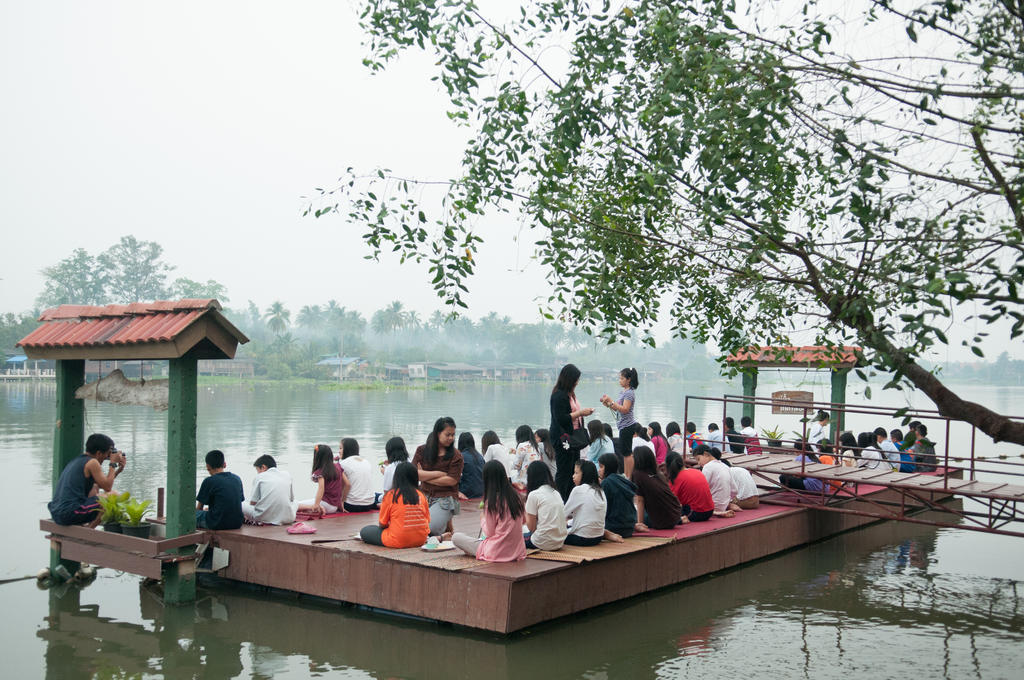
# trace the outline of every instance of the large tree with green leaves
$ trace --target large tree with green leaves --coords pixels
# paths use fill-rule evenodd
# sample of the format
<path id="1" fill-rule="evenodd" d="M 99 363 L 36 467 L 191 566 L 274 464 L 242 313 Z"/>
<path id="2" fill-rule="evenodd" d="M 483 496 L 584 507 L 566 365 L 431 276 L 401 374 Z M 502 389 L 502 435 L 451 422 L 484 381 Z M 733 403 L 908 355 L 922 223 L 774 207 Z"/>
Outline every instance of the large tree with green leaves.
<path id="1" fill-rule="evenodd" d="M 178 277 L 172 284 L 169 292 L 172 297 L 186 299 L 200 299 L 213 298 L 224 304 L 229 301 L 226 287 L 213 279 L 208 279 L 205 283 L 193 280 L 186 277 Z"/>
<path id="2" fill-rule="evenodd" d="M 157 242 L 140 240 L 133 236 L 129 235 L 121 238 L 119 242 L 100 255 L 98 259 L 108 276 L 108 288 L 110 296 L 114 301 L 124 303 L 162 299 L 168 295 L 167 276 L 175 268 L 162 260 L 163 248 Z"/>
<path id="3" fill-rule="evenodd" d="M 44 280 L 44 288 L 37 298 L 36 303 L 40 308 L 47 308 L 65 304 L 102 305 L 110 301 L 107 289 L 109 278 L 109 274 L 97 258 L 91 255 L 85 249 L 79 248 L 73 251 L 71 255 L 57 263 L 41 270 Z"/>
<path id="4" fill-rule="evenodd" d="M 638 0 L 624 3 L 534 0 L 510 16 L 498 17 L 469 0 L 366 0 L 362 17 L 371 69 L 383 69 L 405 50 L 425 50 L 451 103 L 449 116 L 469 131 L 460 174 L 443 182 L 439 201 L 423 200 L 424 186 L 385 170 L 352 177 L 309 207 L 317 216 L 338 211 L 362 227 L 374 255 L 386 249 L 429 264 L 436 291 L 454 308 L 462 303 L 485 213 L 495 210 L 522 211 L 536 230 L 537 252 L 553 285 L 549 310 L 611 340 L 669 313 L 677 335 L 714 341 L 726 351 L 752 345 L 787 344 L 792 333 L 813 328 L 818 344 L 860 344 L 868 364 L 893 375 L 892 387 L 910 383 L 932 398 L 941 413 L 973 423 L 995 439 L 1024 443 L 1024 425 L 962 398 L 921 365 L 921 357 L 948 340 L 949 329 L 970 315 L 981 330 L 963 340 L 976 354 L 1020 336 L 1024 322 L 1018 291 L 1024 277 L 1024 5 L 1017 0 L 863 0 L 847 3 L 708 0 Z"/>

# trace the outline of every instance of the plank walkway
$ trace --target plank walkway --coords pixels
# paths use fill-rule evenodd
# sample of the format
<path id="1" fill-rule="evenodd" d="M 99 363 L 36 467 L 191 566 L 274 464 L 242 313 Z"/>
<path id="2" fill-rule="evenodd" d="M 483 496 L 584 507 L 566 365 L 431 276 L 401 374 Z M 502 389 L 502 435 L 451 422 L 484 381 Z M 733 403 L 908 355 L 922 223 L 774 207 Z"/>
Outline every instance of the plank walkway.
<path id="1" fill-rule="evenodd" d="M 945 477 L 941 472 L 923 473 L 909 473 L 814 463 L 795 462 L 793 454 L 762 454 L 758 455 L 732 454 L 724 456 L 732 464 L 763 475 L 774 475 L 787 474 L 818 479 L 901 489 L 924 493 L 943 492 L 983 499 L 1015 501 L 1024 500 L 1024 486 L 998 482 L 988 482 Z"/>

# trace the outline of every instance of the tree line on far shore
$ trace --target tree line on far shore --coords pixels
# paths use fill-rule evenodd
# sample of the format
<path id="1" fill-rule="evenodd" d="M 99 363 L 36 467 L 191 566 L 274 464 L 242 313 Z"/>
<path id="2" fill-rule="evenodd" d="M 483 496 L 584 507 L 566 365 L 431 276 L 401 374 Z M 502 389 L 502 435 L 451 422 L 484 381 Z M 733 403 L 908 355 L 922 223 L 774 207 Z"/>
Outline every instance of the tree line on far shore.
<path id="1" fill-rule="evenodd" d="M 547 366 L 565 358 L 595 366 L 619 367 L 661 362 L 691 378 L 710 379 L 719 374 L 715 362 L 703 345 L 676 340 L 654 349 L 635 340 L 609 345 L 575 327 L 551 321 L 518 324 L 494 311 L 475 319 L 435 311 L 425 317 L 396 300 L 368 316 L 330 300 L 290 309 L 279 300 L 262 309 L 250 299 L 244 307 L 224 309 L 229 318 L 249 336 L 252 342 L 240 347 L 238 357 L 254 359 L 257 374 L 276 379 L 323 376 L 327 371 L 315 365 L 325 355 L 360 357 L 378 365 L 384 363 L 405 364 L 418 361 L 479 363 L 523 363 Z M 170 279 L 175 267 L 164 260 L 161 244 L 128 236 L 96 256 L 80 248 L 55 264 L 43 269 L 44 287 L 36 299 L 36 309 L 22 314 L 7 313 L 0 316 L 0 350 L 14 354 L 16 342 L 34 329 L 41 310 L 62 304 L 96 305 L 179 298 L 217 298 L 223 305 L 228 302 L 227 287 L 212 279 L 202 283 L 184 277 Z"/>
<path id="2" fill-rule="evenodd" d="M 610 345 L 579 330 L 556 322 L 517 323 L 493 311 L 475 320 L 464 316 L 452 317 L 436 310 L 426 319 L 397 300 L 371 314 L 369 319 L 330 300 L 325 303 L 301 306 L 295 314 L 279 301 L 262 311 L 251 301 L 246 309 L 232 313 L 253 341 L 241 349 L 240 356 L 252 356 L 258 369 L 273 378 L 312 377 L 318 374 L 313 364 L 327 354 L 361 357 L 377 364 L 386 362 L 401 365 L 416 361 L 461 362 L 475 364 L 522 363 L 548 366 L 567 359 L 588 365 L 617 368 L 659 362 L 672 366 L 669 373 L 685 374 L 692 379 L 713 379 L 719 372 L 705 346 L 678 339 L 655 348 L 633 341 Z"/>

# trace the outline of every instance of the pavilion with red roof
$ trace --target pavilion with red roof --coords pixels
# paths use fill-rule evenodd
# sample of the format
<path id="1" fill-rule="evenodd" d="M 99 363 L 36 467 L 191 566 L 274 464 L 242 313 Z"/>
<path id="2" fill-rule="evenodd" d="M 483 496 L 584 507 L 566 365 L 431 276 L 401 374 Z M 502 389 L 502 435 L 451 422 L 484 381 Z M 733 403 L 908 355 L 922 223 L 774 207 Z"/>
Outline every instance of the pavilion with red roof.
<path id="1" fill-rule="evenodd" d="M 83 452 L 85 437 L 84 401 L 75 397 L 75 391 L 85 383 L 85 360 L 168 360 L 167 504 L 165 541 L 150 541 L 73 526 L 57 537 L 51 529 L 51 574 L 61 563 L 72 572 L 79 566 L 68 554 L 94 563 L 152 576 L 152 570 L 163 576 L 165 602 L 186 602 L 195 598 L 194 560 L 177 560 L 170 554 L 199 541 L 195 523 L 196 468 L 197 366 L 199 359 L 233 359 L 238 345 L 249 339 L 221 314 L 222 307 L 216 299 L 187 299 L 100 306 L 64 305 L 44 311 L 39 319 L 42 324 L 18 343 L 29 359 L 56 359 L 57 403 L 53 456 L 52 482 L 54 486 L 67 463 Z"/>
<path id="2" fill-rule="evenodd" d="M 829 370 L 831 375 L 831 404 L 845 404 L 848 372 L 858 364 L 862 348 L 851 346 L 752 346 L 735 351 L 726 358 L 726 363 L 741 369 L 743 381 L 743 397 L 752 400 L 743 404 L 743 415 L 753 418 L 757 385 L 758 370 L 762 368 L 781 368 Z M 837 433 L 842 430 L 844 412 L 840 410 L 833 410 L 830 417 L 831 441 L 836 441 Z"/>

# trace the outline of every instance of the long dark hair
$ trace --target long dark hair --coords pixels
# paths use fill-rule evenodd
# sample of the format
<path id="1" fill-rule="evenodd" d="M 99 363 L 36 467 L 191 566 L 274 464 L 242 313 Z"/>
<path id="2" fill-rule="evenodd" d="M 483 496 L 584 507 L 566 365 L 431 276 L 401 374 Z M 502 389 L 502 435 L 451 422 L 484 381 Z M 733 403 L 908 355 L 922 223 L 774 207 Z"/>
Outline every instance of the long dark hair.
<path id="1" fill-rule="evenodd" d="M 460 452 L 464 453 L 470 451 L 474 453 L 478 453 L 476 450 L 475 438 L 469 431 L 461 432 L 458 438 L 457 447 Z"/>
<path id="2" fill-rule="evenodd" d="M 568 394 L 572 393 L 581 376 L 581 371 L 572 363 L 564 365 L 559 374 L 552 392 L 562 391 Z"/>
<path id="3" fill-rule="evenodd" d="M 598 493 L 599 497 L 603 498 L 604 496 L 600 481 L 597 467 L 592 461 L 586 460 L 577 460 L 576 465 L 581 471 L 581 477 L 580 486 L 588 485 Z"/>
<path id="4" fill-rule="evenodd" d="M 359 445 L 357 440 L 353 438 L 343 438 L 341 441 L 341 449 L 342 453 L 341 456 L 342 460 L 359 455 Z"/>
<path id="5" fill-rule="evenodd" d="M 846 455 L 847 450 L 851 452 L 855 458 L 860 458 L 860 452 L 857 440 L 851 431 L 845 431 L 840 434 L 839 445 L 839 451 L 841 455 Z"/>
<path id="6" fill-rule="evenodd" d="M 525 424 L 518 427 L 515 432 L 515 437 L 517 445 L 526 442 L 528 442 L 535 451 L 539 451 L 534 436 L 534 432 L 530 426 Z"/>
<path id="7" fill-rule="evenodd" d="M 404 441 L 402 437 L 395 436 L 388 440 L 385 445 L 385 450 L 386 458 L 389 463 L 400 462 L 405 462 L 409 460 L 409 455 Z"/>
<path id="8" fill-rule="evenodd" d="M 549 468 L 543 461 L 533 461 L 527 468 L 527 493 L 531 492 L 544 485 L 548 485 L 555 489 L 554 483 Z"/>
<path id="9" fill-rule="evenodd" d="M 638 386 L 639 383 L 638 378 L 638 374 L 635 368 L 625 368 L 620 371 L 620 375 L 629 381 L 629 387 L 635 390 Z"/>
<path id="10" fill-rule="evenodd" d="M 587 424 L 587 429 L 592 441 L 605 438 L 606 435 L 603 423 L 598 419 L 592 419 Z"/>
<path id="11" fill-rule="evenodd" d="M 500 439 L 496 433 L 492 430 L 488 430 L 482 435 L 481 442 L 481 447 L 485 454 L 489 447 L 495 444 L 501 444 Z"/>
<path id="12" fill-rule="evenodd" d="M 439 454 L 439 434 L 449 427 L 454 429 L 456 426 L 455 421 L 450 417 L 445 416 L 437 419 L 434 425 L 431 433 L 427 438 L 424 448 L 423 461 L 430 466 L 436 464 Z M 449 460 L 456 452 L 454 443 L 444 451 L 443 460 Z"/>
<path id="13" fill-rule="evenodd" d="M 521 517 L 525 511 L 522 500 L 510 481 L 504 465 L 495 459 L 484 464 L 482 475 L 484 486 L 484 506 L 486 511 L 501 517 L 508 515 L 514 518 Z"/>
<path id="14" fill-rule="evenodd" d="M 685 464 L 680 454 L 674 451 L 670 451 L 667 455 L 665 461 L 666 470 L 668 479 L 674 482 L 679 473 L 685 468 Z"/>
<path id="15" fill-rule="evenodd" d="M 542 446 L 538 447 L 542 454 L 549 460 L 555 460 L 555 455 L 554 448 L 551 442 L 548 428 L 541 428 L 535 431 L 535 437 L 540 439 Z"/>
<path id="16" fill-rule="evenodd" d="M 605 477 L 615 474 L 619 471 L 619 464 L 617 455 L 613 453 L 605 453 L 598 457 L 598 465 L 603 466 L 605 470 Z"/>
<path id="17" fill-rule="evenodd" d="M 412 463 L 406 462 L 400 462 L 395 469 L 393 479 L 392 502 L 397 503 L 400 495 L 405 505 L 417 505 L 419 502 L 419 494 L 417 490 L 418 482 L 418 472 L 416 468 Z"/>
<path id="18" fill-rule="evenodd" d="M 677 435 L 681 435 L 681 431 L 678 422 L 674 421 L 670 421 L 666 426 L 665 432 L 667 436 Z"/>
<path id="19" fill-rule="evenodd" d="M 313 474 L 319 473 L 323 477 L 325 481 L 332 481 L 338 478 L 338 472 L 334 462 L 334 458 L 332 448 L 325 444 L 318 444 L 314 446 L 314 455 L 312 469 Z"/>
<path id="20" fill-rule="evenodd" d="M 656 421 L 649 422 L 649 427 L 652 431 L 651 441 L 652 441 L 656 438 L 660 438 L 667 449 L 668 448 L 668 443 L 666 438 L 662 432 L 662 429 L 660 423 Z"/>
<path id="21" fill-rule="evenodd" d="M 633 451 L 634 465 L 634 471 L 639 471 L 647 474 L 653 477 L 657 477 L 667 484 L 668 482 L 662 473 L 658 470 L 655 456 L 652 450 L 646 446 L 641 446 Z"/>
<path id="22" fill-rule="evenodd" d="M 862 451 L 867 448 L 877 448 L 875 435 L 872 433 L 866 432 L 862 432 L 857 435 L 857 446 Z"/>

